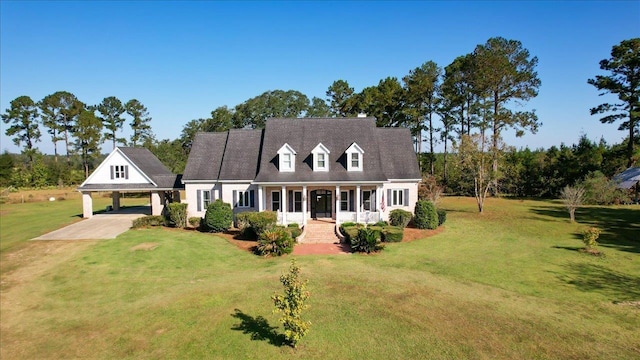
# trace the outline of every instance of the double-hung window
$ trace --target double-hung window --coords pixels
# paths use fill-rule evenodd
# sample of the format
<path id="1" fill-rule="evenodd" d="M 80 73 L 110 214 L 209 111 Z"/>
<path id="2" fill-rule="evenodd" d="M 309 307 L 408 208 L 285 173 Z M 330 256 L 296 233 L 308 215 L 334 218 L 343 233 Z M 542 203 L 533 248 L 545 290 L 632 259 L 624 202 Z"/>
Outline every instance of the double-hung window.
<path id="1" fill-rule="evenodd" d="M 355 152 L 351 153 L 351 167 L 355 169 L 359 169 L 360 168 L 359 153 Z"/>
<path id="2" fill-rule="evenodd" d="M 343 211 L 348 211 L 349 203 L 349 196 L 348 198 L 349 192 L 347 191 L 341 191 L 340 196 L 340 210 Z"/>
<path id="3" fill-rule="evenodd" d="M 280 191 L 272 191 L 271 195 L 272 211 L 280 211 L 281 209 L 281 204 Z"/>
<path id="4" fill-rule="evenodd" d="M 402 189 L 392 189 L 391 192 L 391 205 L 394 206 L 400 206 L 404 205 L 404 190 Z"/>
<path id="5" fill-rule="evenodd" d="M 238 194 L 238 207 L 250 207 L 250 202 L 249 191 L 239 191 Z"/>
<path id="6" fill-rule="evenodd" d="M 211 191 L 209 190 L 202 190 L 202 202 L 205 210 L 207 208 L 211 201 Z"/>
<path id="7" fill-rule="evenodd" d="M 326 169 L 326 163 L 325 154 L 321 153 L 317 154 L 317 167 L 319 170 Z"/>
<path id="8" fill-rule="evenodd" d="M 362 198 L 363 210 L 366 211 L 370 211 L 371 209 L 371 198 L 372 192 L 368 190 L 367 190 L 362 191 L 363 200 Z"/>
<path id="9" fill-rule="evenodd" d="M 294 191 L 293 196 L 294 194 L 293 204 L 294 206 L 293 211 L 296 212 L 302 212 L 302 192 L 298 191 Z"/>

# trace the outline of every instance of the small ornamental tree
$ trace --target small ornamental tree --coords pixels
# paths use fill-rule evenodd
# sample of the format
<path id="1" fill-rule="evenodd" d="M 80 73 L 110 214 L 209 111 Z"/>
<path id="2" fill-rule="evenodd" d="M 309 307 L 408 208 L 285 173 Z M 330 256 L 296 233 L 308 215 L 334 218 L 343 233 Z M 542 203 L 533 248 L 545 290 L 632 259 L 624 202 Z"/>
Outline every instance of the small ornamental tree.
<path id="1" fill-rule="evenodd" d="M 567 186 L 561 190 L 560 196 L 565 206 L 569 212 L 571 222 L 575 222 L 575 212 L 578 207 L 582 205 L 583 200 L 585 192 L 585 189 L 580 186 L 573 187 Z"/>
<path id="2" fill-rule="evenodd" d="M 206 229 L 212 232 L 223 232 L 228 230 L 231 226 L 233 218 L 233 211 L 229 203 L 225 203 L 220 199 L 218 199 L 213 202 L 209 204 L 206 211 L 204 220 Z"/>
<path id="3" fill-rule="evenodd" d="M 294 349 L 300 340 L 307 334 L 311 324 L 309 321 L 303 321 L 300 314 L 309 306 L 304 304 L 311 294 L 306 289 L 307 280 L 302 281 L 299 277 L 300 269 L 297 265 L 296 260 L 292 259 L 288 274 L 281 275 L 280 281 L 284 287 L 284 295 L 277 295 L 271 296 L 275 306 L 274 313 L 281 313 L 282 317 L 278 320 L 283 324 L 285 331 L 285 338 Z"/>

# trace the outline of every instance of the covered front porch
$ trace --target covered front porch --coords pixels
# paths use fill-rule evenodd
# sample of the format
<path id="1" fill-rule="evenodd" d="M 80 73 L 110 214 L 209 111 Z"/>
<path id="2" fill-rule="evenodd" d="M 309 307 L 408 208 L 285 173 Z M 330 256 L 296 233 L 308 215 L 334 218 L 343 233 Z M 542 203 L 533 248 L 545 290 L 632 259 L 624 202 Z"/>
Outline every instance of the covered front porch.
<path id="1" fill-rule="evenodd" d="M 384 212 L 379 209 L 382 202 L 382 184 L 301 184 L 258 185 L 258 211 L 275 211 L 278 215 L 278 223 L 285 225 L 293 223 L 304 225 L 311 219 L 332 219 L 338 224 L 346 222 L 373 223 L 383 220 Z"/>

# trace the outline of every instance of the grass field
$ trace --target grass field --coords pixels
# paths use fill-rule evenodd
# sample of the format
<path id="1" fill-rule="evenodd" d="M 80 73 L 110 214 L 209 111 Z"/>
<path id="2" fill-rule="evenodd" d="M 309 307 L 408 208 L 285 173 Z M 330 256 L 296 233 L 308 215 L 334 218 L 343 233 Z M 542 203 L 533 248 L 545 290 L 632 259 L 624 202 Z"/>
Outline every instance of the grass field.
<path id="1" fill-rule="evenodd" d="M 168 229 L 131 230 L 112 241 L 28 242 L 24 241 L 57 225 L 74 221 L 81 207 L 78 200 L 56 203 L 2 205 L 0 226 L 1 240 L 0 359 L 72 358 L 129 359 L 255 358 L 372 359 L 636 359 L 640 357 L 640 216 L 639 206 L 580 208 L 576 224 L 568 223 L 568 216 L 556 202 L 488 199 L 485 214 L 477 215 L 473 198 L 445 198 L 441 206 L 449 211 L 445 231 L 427 239 L 389 245 L 378 255 L 297 256 L 312 295 L 306 316 L 314 325 L 296 351 L 282 345 L 281 330 L 269 296 L 282 289 L 277 278 L 287 269 L 290 257 L 266 259 L 255 256 L 214 235 Z M 589 224 L 603 228 L 601 249 L 606 257 L 596 257 L 578 252 L 582 244 L 578 233 Z M 132 251 L 136 245 L 154 242 L 160 246 L 150 251 Z M 40 224 L 37 218 L 47 218 L 48 224 Z"/>

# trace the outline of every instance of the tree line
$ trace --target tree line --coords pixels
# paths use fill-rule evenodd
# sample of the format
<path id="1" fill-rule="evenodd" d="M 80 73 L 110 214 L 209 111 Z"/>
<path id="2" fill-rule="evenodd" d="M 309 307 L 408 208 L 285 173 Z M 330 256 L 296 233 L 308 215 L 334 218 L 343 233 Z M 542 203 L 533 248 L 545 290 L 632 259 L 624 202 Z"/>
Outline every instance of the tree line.
<path id="1" fill-rule="evenodd" d="M 87 174 L 103 142 L 128 143 L 116 135 L 124 124 L 123 113 L 129 114 L 134 132 L 128 144 L 146 146 L 175 173 L 183 172 L 195 133 L 203 131 L 224 131 L 234 128 L 263 128 L 266 118 L 275 117 L 346 117 L 364 113 L 377 119 L 377 125 L 383 127 L 405 127 L 411 130 L 422 171 L 436 178 L 450 190 L 475 194 L 480 203 L 486 194 L 503 192 L 540 196 L 557 195 L 557 188 L 541 191 L 517 190 L 527 185 L 513 185 L 514 168 L 528 168 L 525 164 L 532 156 L 539 161 L 541 156 L 560 157 L 585 146 L 583 138 L 578 145 L 554 147 L 548 150 L 515 150 L 503 142 L 502 133 L 513 129 L 519 137 L 527 132 L 536 133 L 541 124 L 534 110 L 525 110 L 522 105 L 537 95 L 541 85 L 536 69 L 538 61 L 519 41 L 496 37 L 476 46 L 472 52 L 458 57 L 443 67 L 430 60 L 410 71 L 401 79 L 389 76 L 358 92 L 344 79 L 334 81 L 325 92 L 326 98 L 310 97 L 296 90 L 270 90 L 232 107 L 222 106 L 213 110 L 208 118 L 195 119 L 184 124 L 179 138 L 156 140 L 149 125 L 150 117 L 145 107 L 136 99 L 123 104 L 115 97 L 106 97 L 100 105 L 86 106 L 68 92 L 55 93 L 36 103 L 26 96 L 17 98 L 2 117 L 5 122 L 13 124 L 7 131 L 17 144 L 22 144 L 29 163 L 33 162 L 34 145 L 40 138 L 38 124 L 45 125 L 56 148 L 54 156 L 57 163 L 57 141 L 64 141 L 67 156 L 77 150 Z M 626 159 L 618 167 L 631 166 L 639 157 L 637 152 L 640 70 L 640 38 L 623 41 L 612 49 L 611 58 L 600 61 L 600 68 L 612 74 L 598 76 L 587 81 L 603 93 L 618 95 L 619 104 L 604 103 L 591 109 L 592 115 L 605 114 L 601 121 L 607 123 L 621 121 L 620 129 L 630 131 L 622 154 L 616 145 L 598 144 L 605 154 L 608 150 Z M 581 175 L 586 165 L 577 162 L 572 164 Z M 567 173 L 560 182 L 575 181 L 573 175 Z M 442 142 L 444 151 L 438 155 L 434 149 Z M 610 169 L 597 169 L 610 176 Z M 528 176 L 525 172 L 518 172 L 518 177 Z M 465 173 L 468 181 L 461 178 L 459 173 Z"/>

